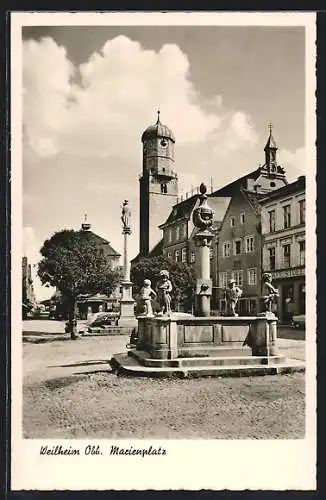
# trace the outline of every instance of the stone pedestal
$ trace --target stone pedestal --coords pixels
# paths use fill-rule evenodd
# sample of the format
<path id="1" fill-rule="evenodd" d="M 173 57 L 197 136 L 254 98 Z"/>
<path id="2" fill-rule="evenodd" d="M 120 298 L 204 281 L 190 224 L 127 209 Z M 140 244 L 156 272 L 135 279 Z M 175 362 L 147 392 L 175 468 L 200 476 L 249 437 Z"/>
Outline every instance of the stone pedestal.
<path id="1" fill-rule="evenodd" d="M 265 312 L 259 314 L 256 321 L 253 325 L 252 332 L 252 352 L 254 356 L 274 356 L 278 354 L 276 343 L 277 341 L 277 318 L 273 313 L 269 312 Z"/>
<path id="2" fill-rule="evenodd" d="M 110 361 L 113 370 L 119 373 L 125 373 L 137 375 L 164 376 L 176 375 L 181 377 L 196 376 L 247 376 L 286 373 L 299 370 L 304 370 L 304 362 L 288 359 L 283 355 L 276 354 L 274 349 L 276 340 L 276 318 L 269 315 L 250 317 L 196 317 L 180 313 L 174 313 L 169 317 L 138 317 L 138 338 L 135 348 L 130 349 L 128 353 L 115 354 Z"/>
<path id="3" fill-rule="evenodd" d="M 122 281 L 121 285 L 122 289 L 122 292 L 120 304 L 120 317 L 118 322 L 119 326 L 137 326 L 137 321 L 134 314 L 134 306 L 135 302 L 132 296 L 132 281 Z"/>

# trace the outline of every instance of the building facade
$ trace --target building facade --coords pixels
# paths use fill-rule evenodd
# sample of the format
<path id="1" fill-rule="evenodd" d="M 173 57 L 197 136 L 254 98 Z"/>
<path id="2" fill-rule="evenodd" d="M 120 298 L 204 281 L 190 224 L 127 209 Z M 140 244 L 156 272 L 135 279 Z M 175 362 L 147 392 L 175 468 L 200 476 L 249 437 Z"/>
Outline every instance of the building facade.
<path id="1" fill-rule="evenodd" d="M 37 304 L 35 295 L 34 291 L 32 275 L 31 268 L 31 264 L 29 264 L 26 255 L 22 259 L 22 313 L 23 319 L 26 319 L 29 313 L 36 309 Z"/>
<path id="2" fill-rule="evenodd" d="M 300 176 L 298 180 L 272 193 L 261 201 L 262 209 L 261 213 L 263 244 L 263 272 L 271 272 L 274 285 L 279 291 L 278 314 L 280 322 L 287 323 L 291 322 L 293 314 L 305 314 L 305 176 Z"/>
<path id="3" fill-rule="evenodd" d="M 148 127 L 142 135 L 143 153 L 143 166 L 142 173 L 139 180 L 140 186 L 140 230 L 139 257 L 147 257 L 161 239 L 161 232 L 159 227 L 166 219 L 169 214 L 172 207 L 177 202 L 178 190 L 178 177 L 174 170 L 174 165 L 175 161 L 174 154 L 175 138 L 173 132 L 166 126 L 161 123 L 159 111 L 156 124 Z"/>
<path id="4" fill-rule="evenodd" d="M 238 307 L 240 315 L 254 315 L 260 311 L 262 255 L 261 210 L 259 201 L 269 193 L 287 185 L 285 171 L 277 162 L 277 146 L 270 126 L 270 133 L 264 150 L 265 154 L 265 163 L 254 171 L 215 192 L 210 196 L 230 196 L 231 199 L 219 231 L 216 251 L 217 267 L 218 298 L 220 312 L 225 311 L 225 292 L 227 284 L 232 278 L 236 283 L 243 291 Z"/>

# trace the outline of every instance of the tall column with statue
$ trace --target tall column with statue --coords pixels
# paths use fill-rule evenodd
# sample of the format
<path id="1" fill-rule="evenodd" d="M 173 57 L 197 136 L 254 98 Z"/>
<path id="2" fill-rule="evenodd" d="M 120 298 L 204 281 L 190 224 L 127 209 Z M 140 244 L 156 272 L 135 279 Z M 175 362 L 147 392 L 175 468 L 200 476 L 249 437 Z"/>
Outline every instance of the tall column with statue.
<path id="1" fill-rule="evenodd" d="M 210 303 L 212 292 L 212 281 L 210 275 L 210 249 L 213 237 L 213 234 L 211 230 L 214 212 L 208 205 L 206 191 L 207 193 L 207 187 L 202 183 L 200 186 L 200 206 L 193 211 L 193 222 L 198 231 L 194 238 L 197 250 L 198 259 L 200 264 L 200 270 L 199 277 L 196 282 L 196 295 L 195 312 L 196 316 L 210 316 Z"/>
<path id="2" fill-rule="evenodd" d="M 119 326 L 134 326 L 136 322 L 134 314 L 134 300 L 132 296 L 132 283 L 130 280 L 130 265 L 128 249 L 129 238 L 131 234 L 130 219 L 131 221 L 131 212 L 128 200 L 124 200 L 122 207 L 121 222 L 122 220 L 122 232 L 124 239 L 123 264 L 123 278 L 121 284 L 122 291 L 120 305 L 120 313 Z"/>

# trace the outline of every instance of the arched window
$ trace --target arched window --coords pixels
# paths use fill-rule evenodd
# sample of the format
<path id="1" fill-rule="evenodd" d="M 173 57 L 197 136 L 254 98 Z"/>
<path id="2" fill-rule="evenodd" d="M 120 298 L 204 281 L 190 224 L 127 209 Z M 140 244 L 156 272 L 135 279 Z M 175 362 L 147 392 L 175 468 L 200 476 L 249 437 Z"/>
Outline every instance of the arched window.
<path id="1" fill-rule="evenodd" d="M 167 184 L 161 184 L 161 192 L 162 194 L 166 194 L 167 192 Z"/>

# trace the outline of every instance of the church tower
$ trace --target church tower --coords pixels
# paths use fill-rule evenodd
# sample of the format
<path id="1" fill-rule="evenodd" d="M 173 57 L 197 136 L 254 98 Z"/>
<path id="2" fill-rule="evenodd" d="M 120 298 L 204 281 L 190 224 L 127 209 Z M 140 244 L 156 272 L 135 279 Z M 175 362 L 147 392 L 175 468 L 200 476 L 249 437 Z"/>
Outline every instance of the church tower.
<path id="1" fill-rule="evenodd" d="M 172 206 L 177 203 L 178 187 L 178 180 L 177 175 L 174 171 L 174 152 L 175 138 L 173 132 L 166 126 L 161 123 L 160 118 L 159 110 L 157 121 L 154 125 L 149 126 L 143 133 L 141 138 L 143 146 L 143 170 L 140 179 L 140 250 L 139 252 L 141 257 L 147 256 L 154 247 L 161 239 L 161 231 L 158 226 L 164 223 L 170 213 Z"/>
<path id="2" fill-rule="evenodd" d="M 269 135 L 264 149 L 265 155 L 265 162 L 259 169 L 259 174 L 256 179 L 253 186 L 256 192 L 261 193 L 267 193 L 273 190 L 278 189 L 282 187 L 288 183 L 286 177 L 285 170 L 282 166 L 278 165 L 277 158 L 277 152 L 278 148 L 275 140 L 272 133 L 272 124 L 269 124 Z"/>

